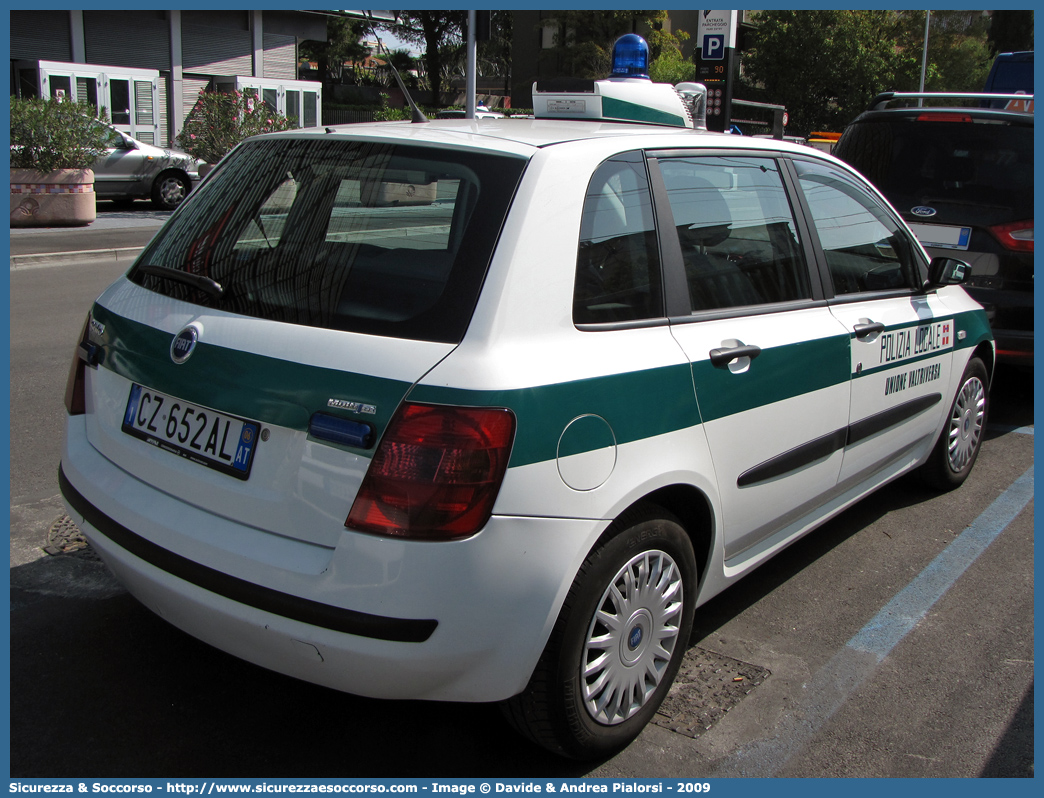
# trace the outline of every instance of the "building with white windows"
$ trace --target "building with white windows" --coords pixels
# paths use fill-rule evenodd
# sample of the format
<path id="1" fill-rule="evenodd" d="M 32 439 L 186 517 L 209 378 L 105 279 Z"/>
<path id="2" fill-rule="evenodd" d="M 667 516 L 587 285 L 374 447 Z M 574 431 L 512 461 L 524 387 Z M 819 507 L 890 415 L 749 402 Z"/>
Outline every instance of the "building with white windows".
<path id="1" fill-rule="evenodd" d="M 297 49 L 302 40 L 325 40 L 328 12 L 266 10 L 189 10 L 125 11 L 103 10 L 11 10 L 10 19 L 11 96 L 64 96 L 106 108 L 115 126 L 144 142 L 165 146 L 178 135 L 201 90 L 253 90 L 277 112 L 297 117 L 302 128 L 321 124 L 322 83 L 297 80 Z"/>

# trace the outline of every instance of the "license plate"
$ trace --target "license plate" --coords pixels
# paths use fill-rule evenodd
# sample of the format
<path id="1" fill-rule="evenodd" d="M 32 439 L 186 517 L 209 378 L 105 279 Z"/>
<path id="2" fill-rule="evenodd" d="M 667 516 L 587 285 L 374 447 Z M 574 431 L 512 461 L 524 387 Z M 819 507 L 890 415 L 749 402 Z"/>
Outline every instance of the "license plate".
<path id="1" fill-rule="evenodd" d="M 946 248 L 962 250 L 968 250 L 971 232 L 971 227 L 963 227 L 909 223 L 911 230 L 923 245 L 939 248 Z"/>
<path id="2" fill-rule="evenodd" d="M 175 454 L 199 464 L 243 480 L 248 478 L 260 430 L 259 423 L 225 414 L 134 384 L 131 389 L 122 426 L 123 431 L 168 452 Z"/>

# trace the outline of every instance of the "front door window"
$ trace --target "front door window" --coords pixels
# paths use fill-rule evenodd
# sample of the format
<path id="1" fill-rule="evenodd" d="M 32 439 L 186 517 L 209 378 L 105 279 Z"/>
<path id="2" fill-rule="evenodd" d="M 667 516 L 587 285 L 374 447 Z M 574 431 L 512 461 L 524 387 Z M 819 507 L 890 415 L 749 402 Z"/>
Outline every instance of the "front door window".
<path id="1" fill-rule="evenodd" d="M 849 330 L 853 387 L 848 438 L 840 480 L 844 483 L 862 481 L 873 473 L 892 474 L 923 453 L 942 424 L 955 341 L 954 316 L 936 294 L 920 291 L 926 266 L 916 244 L 880 201 L 839 169 L 820 163 L 798 160 L 794 162 L 801 187 L 810 209 L 834 293 L 830 311 Z"/>

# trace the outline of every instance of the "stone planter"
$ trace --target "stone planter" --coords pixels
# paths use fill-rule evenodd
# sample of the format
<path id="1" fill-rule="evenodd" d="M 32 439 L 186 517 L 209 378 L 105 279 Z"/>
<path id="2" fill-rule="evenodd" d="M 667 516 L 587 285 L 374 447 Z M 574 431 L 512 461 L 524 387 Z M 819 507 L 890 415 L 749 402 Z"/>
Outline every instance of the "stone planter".
<path id="1" fill-rule="evenodd" d="M 11 168 L 11 227 L 44 226 L 81 226 L 91 224 L 96 218 L 96 199 L 94 189 L 94 172 L 89 169 L 66 169 L 49 172 Z"/>

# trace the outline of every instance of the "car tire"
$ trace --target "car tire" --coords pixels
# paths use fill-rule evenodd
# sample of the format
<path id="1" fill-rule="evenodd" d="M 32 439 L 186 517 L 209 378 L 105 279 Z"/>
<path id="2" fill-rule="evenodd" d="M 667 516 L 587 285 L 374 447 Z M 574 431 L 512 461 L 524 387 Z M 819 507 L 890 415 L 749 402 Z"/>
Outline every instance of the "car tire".
<path id="1" fill-rule="evenodd" d="M 614 522 L 583 563 L 571 587 L 548 642 L 525 691 L 502 705 L 507 719 L 527 738 L 556 753 L 581 760 L 611 755 L 628 745 L 652 719 L 673 681 L 687 649 L 692 626 L 698 574 L 691 541 L 678 520 L 661 508 L 646 505 L 633 508 Z"/>
<path id="2" fill-rule="evenodd" d="M 173 210 L 185 199 L 191 188 L 190 182 L 186 176 L 180 173 L 172 171 L 162 172 L 154 181 L 152 189 L 152 200 L 154 205 L 163 210 Z"/>
<path id="3" fill-rule="evenodd" d="M 982 360 L 974 356 L 969 362 L 965 370 L 947 416 L 945 425 L 928 459 L 921 468 L 921 475 L 927 483 L 938 490 L 947 491 L 958 487 L 966 480 L 974 465 L 980 451 L 988 413 L 988 376 L 986 368 Z"/>

